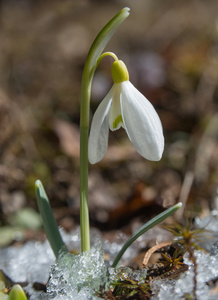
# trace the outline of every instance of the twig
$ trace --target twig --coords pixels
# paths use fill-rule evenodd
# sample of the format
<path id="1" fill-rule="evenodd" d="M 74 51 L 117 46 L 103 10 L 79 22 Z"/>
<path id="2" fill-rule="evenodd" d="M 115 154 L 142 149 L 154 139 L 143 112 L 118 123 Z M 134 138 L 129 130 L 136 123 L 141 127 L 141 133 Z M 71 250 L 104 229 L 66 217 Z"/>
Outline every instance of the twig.
<path id="1" fill-rule="evenodd" d="M 150 258 L 153 253 L 162 248 L 172 244 L 172 241 L 167 241 L 169 242 L 164 242 L 156 245 L 149 249 L 145 254 L 143 261 L 143 263 L 142 263 L 144 267 L 147 265 Z"/>
<path id="2" fill-rule="evenodd" d="M 179 203 L 180 201 L 183 205 L 182 208 L 178 211 L 176 212 L 175 216 L 178 221 L 182 219 L 185 207 L 186 207 L 187 199 L 188 201 L 188 196 L 190 192 L 193 183 L 194 177 L 194 173 L 191 171 L 187 171 L 189 172 L 186 172 L 185 176 L 181 190 L 179 198 Z"/>

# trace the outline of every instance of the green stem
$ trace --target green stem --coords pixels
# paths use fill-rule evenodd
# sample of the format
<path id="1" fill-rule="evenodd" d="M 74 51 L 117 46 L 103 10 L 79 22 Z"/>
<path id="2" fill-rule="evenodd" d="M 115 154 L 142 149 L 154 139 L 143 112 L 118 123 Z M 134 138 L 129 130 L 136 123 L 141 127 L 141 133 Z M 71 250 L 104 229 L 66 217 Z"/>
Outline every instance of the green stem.
<path id="1" fill-rule="evenodd" d="M 98 59 L 96 65 L 96 69 L 98 65 L 104 57 L 108 56 L 112 56 L 110 57 L 114 58 L 115 61 L 118 61 L 118 57 L 112 52 L 104 52 L 104 53 L 100 55 Z"/>
<path id="2" fill-rule="evenodd" d="M 129 13 L 129 8 L 124 8 L 113 18 L 110 20 L 100 32 L 94 41 L 92 45 L 88 54 L 83 73 L 82 80 L 81 102 L 80 121 L 80 216 L 81 238 L 81 251 L 88 251 L 90 248 L 89 217 L 88 200 L 88 142 L 89 120 L 90 108 L 91 86 L 93 77 L 98 61 L 98 59 L 107 44 L 116 30 L 123 21 L 128 17 Z"/>
<path id="3" fill-rule="evenodd" d="M 140 236 L 150 229 L 164 220 L 169 216 L 172 214 L 182 206 L 182 204 L 181 202 L 177 204 L 161 213 L 152 219 L 150 220 L 144 225 L 134 234 L 132 236 L 124 245 L 116 257 L 112 265 L 112 267 L 114 267 L 115 268 L 120 260 L 124 253 L 131 244 Z"/>

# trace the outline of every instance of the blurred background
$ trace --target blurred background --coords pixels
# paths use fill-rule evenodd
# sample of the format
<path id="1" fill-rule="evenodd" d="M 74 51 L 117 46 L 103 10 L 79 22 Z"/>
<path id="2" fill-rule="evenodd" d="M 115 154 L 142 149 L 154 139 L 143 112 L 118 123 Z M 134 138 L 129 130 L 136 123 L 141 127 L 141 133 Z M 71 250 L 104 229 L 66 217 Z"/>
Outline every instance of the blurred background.
<path id="1" fill-rule="evenodd" d="M 101 162 L 89 168 L 89 194 L 91 226 L 98 228 L 104 232 L 111 232 L 121 229 L 130 234 L 135 223 L 143 223 L 158 213 L 181 200 L 193 216 L 204 216 L 217 206 L 218 170 L 218 112 L 218 0 L 212 0 L 128 0 L 101 1 L 97 0 L 44 0 L 0 0 L 0 6 L 0 227 L 0 246 L 23 242 L 29 239 L 45 239 L 34 195 L 34 183 L 38 178 L 42 181 L 49 196 L 56 220 L 60 226 L 69 231 L 79 224 L 79 117 L 81 76 L 86 57 L 93 40 L 101 29 L 118 11 L 127 5 L 131 10 L 130 15 L 117 31 L 105 50 L 113 52 L 126 63 L 130 74 L 130 80 L 154 105 L 162 121 L 166 143 L 163 157 L 160 162 L 149 162 L 139 156 L 128 139 L 124 130 L 110 132 L 109 148 L 105 157 Z M 91 108 L 92 115 L 112 84 L 110 70 L 112 60 L 106 57 L 99 66 L 93 82 Z M 178 221 L 183 217 L 181 213 L 177 215 Z"/>

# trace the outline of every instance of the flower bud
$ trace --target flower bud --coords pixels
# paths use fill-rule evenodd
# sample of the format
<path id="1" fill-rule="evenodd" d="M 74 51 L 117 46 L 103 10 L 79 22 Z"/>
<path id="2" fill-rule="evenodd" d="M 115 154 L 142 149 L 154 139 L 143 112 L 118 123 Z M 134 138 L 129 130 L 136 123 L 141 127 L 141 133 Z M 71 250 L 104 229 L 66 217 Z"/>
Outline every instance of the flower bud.
<path id="1" fill-rule="evenodd" d="M 9 294 L 8 300 L 27 300 L 27 298 L 25 294 L 23 289 L 22 288 L 19 284 L 15 284 L 12 288 Z"/>

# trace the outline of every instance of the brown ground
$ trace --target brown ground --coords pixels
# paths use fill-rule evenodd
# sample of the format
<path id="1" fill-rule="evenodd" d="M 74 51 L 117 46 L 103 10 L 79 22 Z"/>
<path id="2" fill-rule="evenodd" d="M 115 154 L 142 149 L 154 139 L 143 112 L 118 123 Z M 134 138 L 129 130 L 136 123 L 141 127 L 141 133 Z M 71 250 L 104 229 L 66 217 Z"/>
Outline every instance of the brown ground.
<path id="1" fill-rule="evenodd" d="M 131 8 L 131 15 L 120 27 L 106 49 L 115 52 L 128 66 L 130 73 L 130 79 L 134 84 L 155 106 L 162 120 L 166 142 L 164 155 L 161 161 L 155 163 L 144 160 L 135 152 L 123 130 L 110 134 L 109 148 L 106 156 L 99 164 L 90 166 L 89 178 L 90 190 L 90 223 L 105 232 L 120 228 L 130 234 L 135 222 L 144 222 L 167 207 L 176 203 L 179 199 L 186 202 L 185 207 L 192 211 L 193 215 L 205 215 L 213 208 L 218 182 L 218 146 L 217 142 L 218 130 L 217 112 L 218 100 L 218 57 L 217 53 L 218 37 L 218 25 L 217 20 L 218 2 L 214 0 L 178 0 L 90 1 L 92 0 L 64 1 L 23 1 L 2 0 L 0 15 L 0 202 L 0 246 L 6 246 L 16 241 L 17 236 L 12 233 L 18 230 L 22 231 L 21 241 L 34 238 L 43 239 L 42 230 L 38 222 L 36 202 L 34 194 L 34 183 L 37 178 L 43 182 L 50 199 L 55 216 L 59 225 L 69 230 L 79 223 L 79 115 L 81 75 L 88 50 L 97 33 L 114 14 L 127 5 Z M 110 74 L 111 59 L 104 59 L 98 68 L 93 85 L 92 108 L 93 112 L 112 84 Z M 185 193 L 181 193 L 182 185 Z"/>

